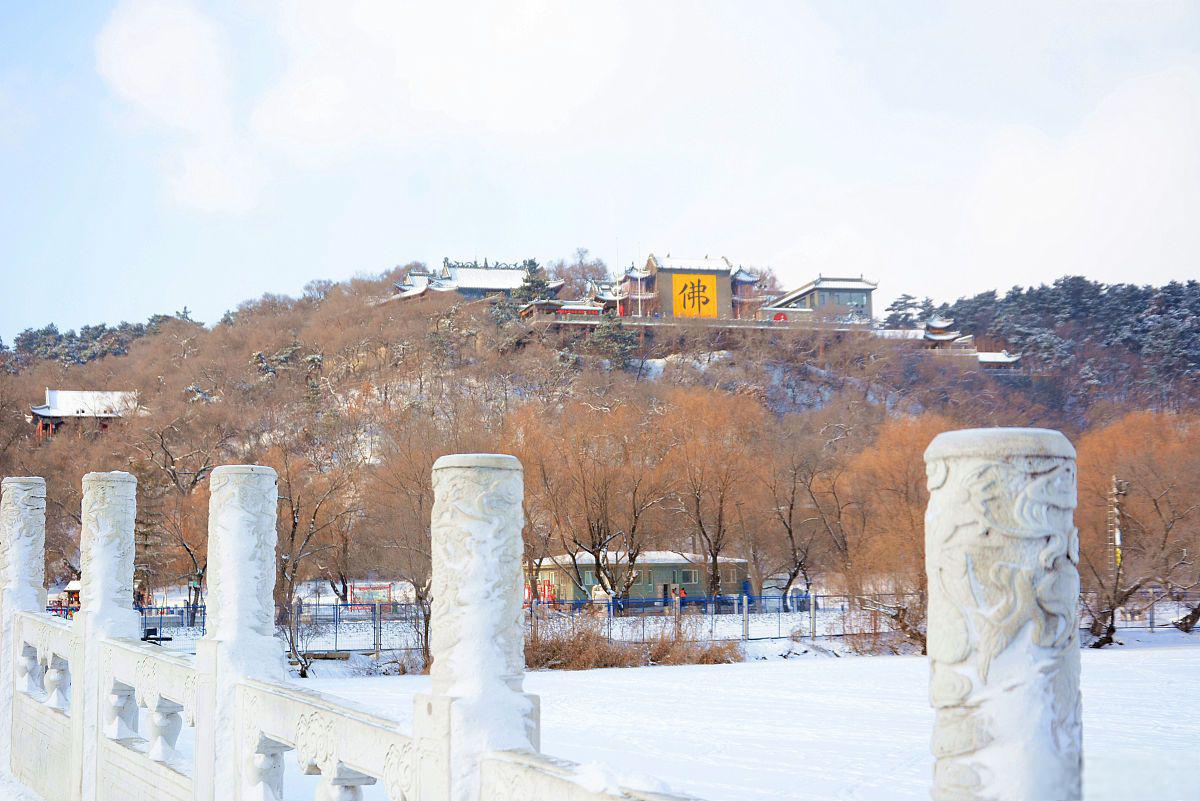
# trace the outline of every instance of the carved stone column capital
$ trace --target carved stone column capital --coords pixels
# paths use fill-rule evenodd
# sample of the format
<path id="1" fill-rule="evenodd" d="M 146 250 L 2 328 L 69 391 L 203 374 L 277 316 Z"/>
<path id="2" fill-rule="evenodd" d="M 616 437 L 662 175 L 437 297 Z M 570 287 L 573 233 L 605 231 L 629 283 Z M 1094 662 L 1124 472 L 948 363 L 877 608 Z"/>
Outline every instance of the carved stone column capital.
<path id="1" fill-rule="evenodd" d="M 1075 450 L 1061 432 L 1039 429 L 982 429 L 947 432 L 935 438 L 925 453 L 930 497 L 925 519 L 928 586 L 928 648 L 931 670 L 931 699 L 936 714 L 932 748 L 936 759 L 932 797 L 940 801 L 1041 799 L 1047 801 L 1080 799 L 1081 741 L 1077 607 L 1079 593 L 1078 536 L 1072 520 L 1076 501 Z"/>

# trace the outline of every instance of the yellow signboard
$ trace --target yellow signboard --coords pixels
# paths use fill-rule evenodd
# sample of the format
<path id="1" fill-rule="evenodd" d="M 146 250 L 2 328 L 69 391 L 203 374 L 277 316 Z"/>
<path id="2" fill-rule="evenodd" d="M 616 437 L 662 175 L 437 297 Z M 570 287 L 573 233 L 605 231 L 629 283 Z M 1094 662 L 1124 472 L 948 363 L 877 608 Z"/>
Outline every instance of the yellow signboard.
<path id="1" fill-rule="evenodd" d="M 673 316 L 678 317 L 716 318 L 718 314 L 716 283 L 716 276 L 712 274 L 672 274 Z"/>

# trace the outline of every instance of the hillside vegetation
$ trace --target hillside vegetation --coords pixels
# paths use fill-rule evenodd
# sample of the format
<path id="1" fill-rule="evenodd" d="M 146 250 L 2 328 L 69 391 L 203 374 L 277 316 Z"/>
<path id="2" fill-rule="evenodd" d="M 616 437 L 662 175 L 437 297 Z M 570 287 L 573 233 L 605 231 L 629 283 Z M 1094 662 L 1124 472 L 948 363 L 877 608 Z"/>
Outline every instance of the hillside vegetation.
<path id="1" fill-rule="evenodd" d="M 0 473 L 48 477 L 49 573 L 59 581 L 78 573 L 79 479 L 90 470 L 125 469 L 139 476 L 139 527 L 150 588 L 204 580 L 208 473 L 222 463 L 270 464 L 280 475 L 277 602 L 290 604 L 299 582 L 319 578 L 343 599 L 355 579 L 406 579 L 428 604 L 430 469 L 438 455 L 466 450 L 516 453 L 526 467 L 526 552 L 532 564 L 551 554 L 581 555 L 671 549 L 700 554 L 711 587 L 719 556 L 745 557 L 755 586 L 771 575 L 840 590 L 895 593 L 884 609 L 901 635 L 923 645 L 923 449 L 939 431 L 969 426 L 1036 425 L 1063 429 L 1080 448 L 1081 572 L 1103 623 L 1137 589 L 1176 593 L 1200 586 L 1200 427 L 1193 416 L 1200 363 L 1200 291 L 1194 283 L 1150 289 L 1063 279 L 1051 286 L 961 300 L 941 310 L 988 344 L 1023 353 L 1027 369 L 1016 375 L 988 375 L 970 358 L 932 358 L 912 343 L 832 330 L 737 331 L 683 325 L 645 337 L 613 320 L 588 333 L 563 333 L 519 321 L 509 304 L 441 297 L 385 304 L 395 274 L 311 285 L 300 298 L 264 295 L 206 326 L 183 312 L 136 325 L 94 326 L 62 335 L 54 326 L 22 333 L 0 358 Z M 81 424 L 39 441 L 25 417 L 47 388 L 137 390 L 141 409 L 102 431 Z M 1105 547 L 1106 494 L 1114 473 L 1127 481 L 1125 557 L 1121 573 L 1112 576 Z M 600 582 L 618 596 L 629 591 L 633 571 L 601 559 Z"/>

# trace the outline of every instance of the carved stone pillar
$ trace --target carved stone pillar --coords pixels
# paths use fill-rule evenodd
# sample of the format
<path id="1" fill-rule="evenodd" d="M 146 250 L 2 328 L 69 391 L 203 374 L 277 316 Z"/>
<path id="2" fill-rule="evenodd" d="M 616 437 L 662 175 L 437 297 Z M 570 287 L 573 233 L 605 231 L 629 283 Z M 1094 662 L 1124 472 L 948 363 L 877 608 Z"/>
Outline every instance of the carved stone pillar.
<path id="1" fill-rule="evenodd" d="M 80 614 L 88 617 L 93 627 L 89 635 L 141 638 L 140 617 L 133 609 L 134 531 L 136 512 L 136 479 L 126 472 L 101 472 L 84 475 L 82 505 Z"/>
<path id="2" fill-rule="evenodd" d="M 419 801 L 476 801 L 479 797 L 479 763 L 488 750 L 536 749 L 538 744 L 538 699 L 522 692 L 524 661 L 522 541 L 523 513 L 523 477 L 520 462 L 510 455 L 464 454 L 440 457 L 433 467 L 432 552 L 431 695 L 415 698 L 414 731 L 419 741 Z M 448 751 L 438 744 L 449 742 Z"/>
<path id="3" fill-rule="evenodd" d="M 16 612 L 44 610 L 46 595 L 44 587 L 45 483 L 41 477 L 9 477 L 0 484 L 0 769 L 8 770 L 10 765 L 10 734 L 12 727 L 12 694 L 14 690 L 13 668 L 17 661 L 13 651 L 13 617 Z"/>
<path id="4" fill-rule="evenodd" d="M 236 686 L 239 679 L 287 680 L 282 643 L 275 637 L 274 604 L 277 491 L 275 471 L 265 466 L 231 465 L 215 468 L 210 477 L 208 557 L 205 634 L 197 644 L 197 706 L 214 710 L 214 716 L 201 716 L 196 723 L 196 799 L 227 798 L 231 788 L 236 788 L 236 798 L 249 797 L 250 774 L 257 776 L 254 753 L 243 753 L 240 744 L 248 738 L 229 734 L 254 722 L 237 719 Z"/>
<path id="5" fill-rule="evenodd" d="M 936 712 L 932 749 L 936 760 L 932 796 L 935 800 L 1066 801 L 1081 798 L 1081 713 L 1077 608 L 1079 592 L 1077 532 L 1072 519 L 1076 501 L 1075 450 L 1059 431 L 1013 428 L 954 431 L 938 435 L 925 452 L 930 498 L 925 520 L 928 587 L 928 648 L 931 670 L 931 700 Z"/>
<path id="6" fill-rule="evenodd" d="M 100 699 L 108 699 L 112 688 L 99 688 L 99 645 L 102 637 L 141 638 L 140 616 L 133 608 L 134 531 L 136 507 L 136 479 L 126 472 L 98 472 L 84 475 L 80 534 L 81 568 L 80 608 L 73 620 L 73 640 L 79 645 L 71 652 L 70 668 L 80 691 L 72 693 L 73 760 L 81 777 L 78 798 L 89 801 L 96 798 L 98 769 L 96 739 L 100 736 L 109 710 L 101 708 Z"/>
<path id="7" fill-rule="evenodd" d="M 222 643 L 227 664 L 246 675 L 282 677 L 282 648 L 275 636 L 274 606 L 276 529 L 278 497 L 276 472 L 271 468 L 253 465 L 229 465 L 215 468 L 210 479 L 207 591 L 204 640 Z"/>

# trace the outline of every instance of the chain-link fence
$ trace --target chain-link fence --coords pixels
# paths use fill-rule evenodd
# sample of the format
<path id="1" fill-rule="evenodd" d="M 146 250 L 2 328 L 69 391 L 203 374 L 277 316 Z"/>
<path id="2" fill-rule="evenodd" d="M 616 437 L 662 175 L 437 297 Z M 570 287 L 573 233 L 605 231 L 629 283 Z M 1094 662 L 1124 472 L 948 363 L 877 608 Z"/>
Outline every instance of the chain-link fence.
<path id="1" fill-rule="evenodd" d="M 525 621 L 531 637 L 562 634 L 578 626 L 598 627 L 606 637 L 618 642 L 645 643 L 666 637 L 716 641 L 785 638 L 825 638 L 889 634 L 906 625 L 924 629 L 924 597 L 912 594 L 814 595 L 795 594 L 788 596 L 738 596 L 590 601 L 534 601 L 525 605 Z M 428 633 L 425 608 L 415 603 L 390 602 L 347 604 L 298 603 L 277 613 L 277 627 L 304 652 L 420 651 Z M 1200 592 L 1174 593 L 1143 591 L 1127 599 L 1114 615 L 1115 628 L 1152 630 L 1172 625 L 1200 606 Z M 204 634 L 205 607 L 164 606 L 140 609 L 144 639 L 185 650 Z M 1080 628 L 1091 628 L 1096 617 L 1106 618 L 1108 608 L 1099 593 L 1084 592 L 1080 606 Z M 48 611 L 70 618 L 78 607 L 50 607 Z"/>

